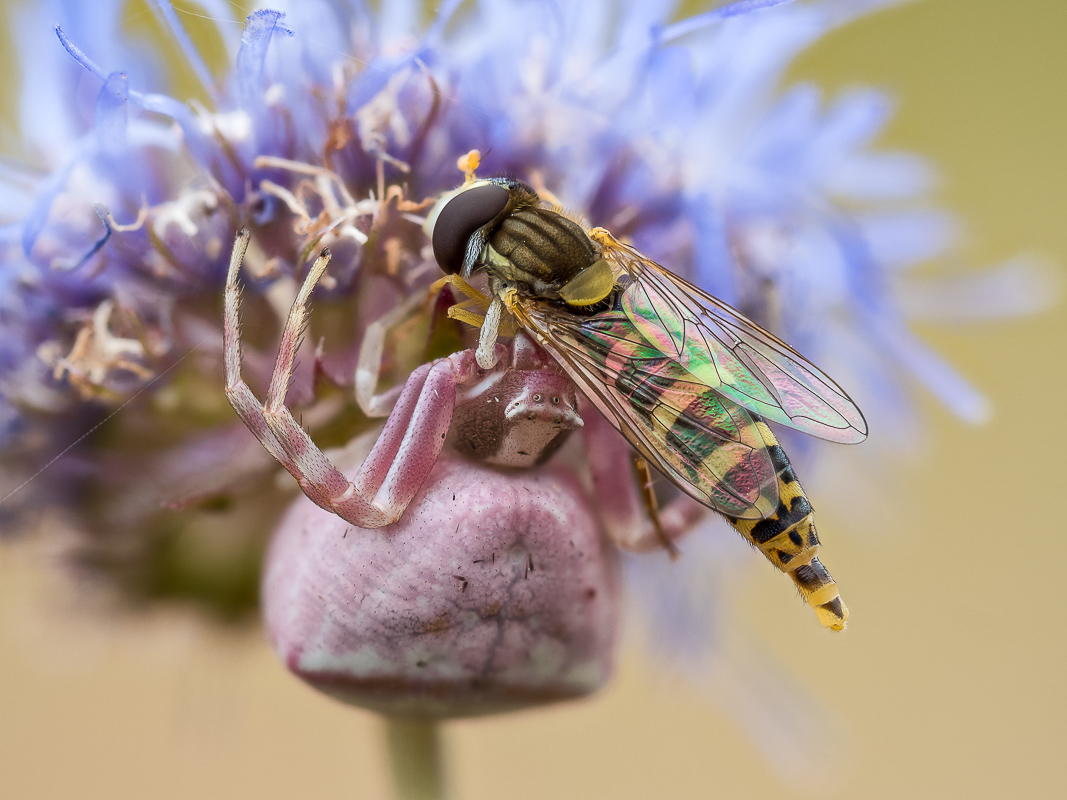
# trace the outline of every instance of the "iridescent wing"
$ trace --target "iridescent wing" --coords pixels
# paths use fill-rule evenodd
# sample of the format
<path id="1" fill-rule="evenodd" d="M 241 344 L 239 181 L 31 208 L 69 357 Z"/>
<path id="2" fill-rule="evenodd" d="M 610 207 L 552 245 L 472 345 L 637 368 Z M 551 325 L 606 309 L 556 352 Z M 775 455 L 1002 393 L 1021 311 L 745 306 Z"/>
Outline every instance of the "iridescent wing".
<path id="1" fill-rule="evenodd" d="M 778 485 L 765 440 L 752 413 L 718 394 L 644 339 L 623 312 L 603 312 L 583 318 L 560 312 L 551 306 L 532 301 L 517 303 L 512 309 L 521 324 L 555 357 L 586 396 L 625 437 L 638 452 L 695 499 L 727 515 L 747 519 L 763 519 L 774 513 L 778 503 Z"/>
<path id="2" fill-rule="evenodd" d="M 632 248 L 619 242 L 601 228 L 589 233 L 603 247 L 603 257 L 611 263 L 618 280 L 626 284 L 620 299 L 622 310 L 644 340 L 669 357 L 698 381 L 726 398 L 763 417 L 826 440 L 842 443 L 857 443 L 867 436 L 867 426 L 861 412 L 840 386 L 785 343 L 722 302 L 656 264 Z"/>

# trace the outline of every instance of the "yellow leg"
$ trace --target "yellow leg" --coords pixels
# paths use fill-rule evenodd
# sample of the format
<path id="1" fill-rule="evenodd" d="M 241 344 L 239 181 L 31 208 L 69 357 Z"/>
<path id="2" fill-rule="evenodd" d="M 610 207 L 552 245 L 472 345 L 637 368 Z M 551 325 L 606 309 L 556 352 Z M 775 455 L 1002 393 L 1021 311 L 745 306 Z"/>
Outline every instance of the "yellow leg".
<path id="1" fill-rule="evenodd" d="M 447 314 L 450 319 L 455 319 L 476 328 L 481 328 L 485 318 L 484 315 L 478 315 L 457 305 L 449 308 Z"/>
<path id="2" fill-rule="evenodd" d="M 490 300 L 487 296 L 477 289 L 473 287 L 458 275 L 451 274 L 443 277 L 430 286 L 429 293 L 434 294 L 438 292 L 446 285 L 452 285 L 471 300 L 475 302 L 482 311 L 487 311 L 490 304 Z"/>
<path id="3" fill-rule="evenodd" d="M 678 549 L 667 535 L 662 525 L 659 515 L 659 507 L 653 484 L 653 480 L 650 465 L 641 455 L 633 454 L 633 465 L 638 478 L 645 506 L 657 538 L 668 552 L 672 560 L 676 560 L 680 557 Z"/>

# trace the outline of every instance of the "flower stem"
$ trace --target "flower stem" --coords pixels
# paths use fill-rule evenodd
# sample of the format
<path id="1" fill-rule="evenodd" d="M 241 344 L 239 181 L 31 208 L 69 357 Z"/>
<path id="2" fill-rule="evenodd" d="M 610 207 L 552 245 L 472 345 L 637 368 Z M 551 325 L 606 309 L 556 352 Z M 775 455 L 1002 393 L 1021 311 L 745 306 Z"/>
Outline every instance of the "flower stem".
<path id="1" fill-rule="evenodd" d="M 385 716 L 386 734 L 396 796 L 398 800 L 445 800 L 446 796 L 440 740 L 440 727 L 438 721 L 429 718 Z"/>

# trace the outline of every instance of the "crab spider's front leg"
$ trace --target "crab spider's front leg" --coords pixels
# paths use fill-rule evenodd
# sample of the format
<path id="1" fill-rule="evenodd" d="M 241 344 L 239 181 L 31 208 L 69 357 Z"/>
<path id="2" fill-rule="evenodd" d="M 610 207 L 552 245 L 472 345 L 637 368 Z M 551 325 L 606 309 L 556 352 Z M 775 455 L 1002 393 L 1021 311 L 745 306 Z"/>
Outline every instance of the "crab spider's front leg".
<path id="1" fill-rule="evenodd" d="M 387 524 L 398 520 L 431 471 L 443 448 L 455 409 L 457 386 L 470 376 L 474 368 L 474 358 L 471 351 L 463 351 L 417 368 L 408 379 L 373 448 L 351 483 L 349 491 L 372 499 L 373 506 L 388 515 Z M 330 508 L 344 518 L 364 527 L 379 527 L 350 519 L 344 514 L 343 506 L 336 502 Z"/>
<path id="2" fill-rule="evenodd" d="M 283 334 L 266 404 L 262 406 L 241 377 L 239 294 L 237 276 L 248 241 L 247 231 L 240 232 L 236 240 L 227 279 L 224 330 L 227 398 L 242 420 L 262 444 L 297 480 L 302 490 L 316 504 L 359 527 L 376 528 L 397 521 L 433 467 L 443 447 L 454 409 L 457 383 L 463 382 L 473 369 L 473 356 L 468 350 L 420 367 L 409 377 L 373 449 L 351 482 L 333 465 L 293 417 L 284 402 L 302 332 L 307 322 L 309 297 L 330 259 L 325 251 L 314 264 L 291 309 Z"/>

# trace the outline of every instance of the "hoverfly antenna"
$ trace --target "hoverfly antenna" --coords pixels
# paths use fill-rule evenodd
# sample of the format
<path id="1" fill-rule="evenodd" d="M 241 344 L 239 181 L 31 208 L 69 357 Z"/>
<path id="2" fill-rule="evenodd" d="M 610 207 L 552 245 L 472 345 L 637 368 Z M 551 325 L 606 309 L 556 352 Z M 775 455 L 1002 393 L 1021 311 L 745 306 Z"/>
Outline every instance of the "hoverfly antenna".
<path id="1" fill-rule="evenodd" d="M 509 192 L 502 186 L 491 183 L 484 183 L 442 199 L 443 205 L 437 213 L 433 223 L 431 238 L 434 256 L 443 271 L 450 274 L 459 274 L 463 268 L 470 238 L 480 228 L 488 224 L 504 210 L 510 200 Z"/>

